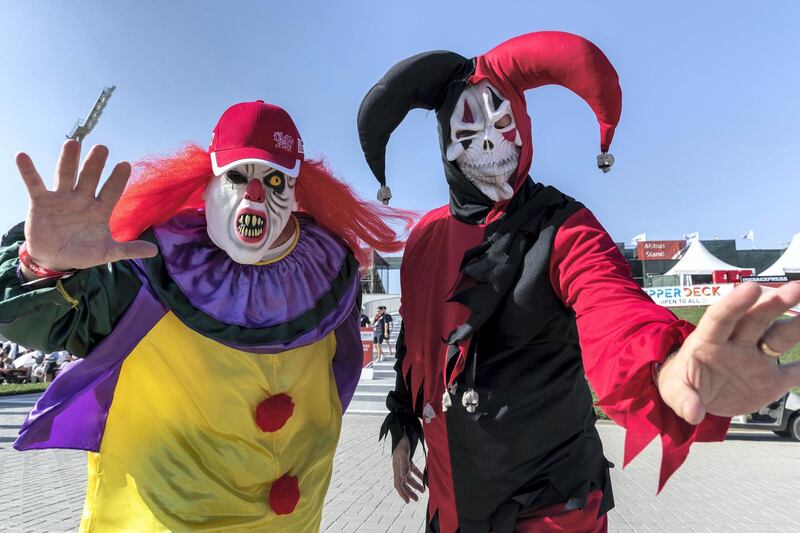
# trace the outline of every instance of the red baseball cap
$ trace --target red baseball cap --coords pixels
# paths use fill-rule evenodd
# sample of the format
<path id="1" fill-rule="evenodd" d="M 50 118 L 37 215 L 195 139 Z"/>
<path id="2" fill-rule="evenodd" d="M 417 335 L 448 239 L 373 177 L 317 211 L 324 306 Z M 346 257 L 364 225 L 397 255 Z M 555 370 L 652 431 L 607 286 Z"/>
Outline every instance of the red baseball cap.
<path id="1" fill-rule="evenodd" d="M 209 148 L 214 174 L 219 175 L 236 165 L 247 163 L 259 163 L 268 165 L 281 171 L 292 178 L 298 176 L 301 163 L 304 159 L 303 142 L 295 125 L 288 113 L 283 108 L 258 101 L 234 104 L 224 112 L 214 129 L 211 143 Z"/>

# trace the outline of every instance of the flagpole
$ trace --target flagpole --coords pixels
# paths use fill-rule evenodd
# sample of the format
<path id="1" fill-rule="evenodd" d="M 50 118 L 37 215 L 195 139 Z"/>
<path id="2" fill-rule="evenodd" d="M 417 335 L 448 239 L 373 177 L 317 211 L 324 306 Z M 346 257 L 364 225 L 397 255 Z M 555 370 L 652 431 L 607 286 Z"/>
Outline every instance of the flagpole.
<path id="1" fill-rule="evenodd" d="M 647 289 L 646 280 L 646 265 L 647 261 L 643 259 L 641 261 L 642 265 L 643 277 L 643 287 Z"/>

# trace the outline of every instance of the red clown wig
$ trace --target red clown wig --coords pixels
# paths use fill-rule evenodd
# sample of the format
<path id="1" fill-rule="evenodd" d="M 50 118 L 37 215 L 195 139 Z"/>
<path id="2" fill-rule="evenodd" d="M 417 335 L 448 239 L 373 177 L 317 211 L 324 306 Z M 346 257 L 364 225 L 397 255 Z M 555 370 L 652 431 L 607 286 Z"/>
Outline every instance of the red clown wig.
<path id="1" fill-rule="evenodd" d="M 190 144 L 171 157 L 147 160 L 134 164 L 134 174 L 111 216 L 110 226 L 113 237 L 119 241 L 135 240 L 148 228 L 162 223 L 180 213 L 204 208 L 203 192 L 213 175 L 209 153 L 196 145 Z M 316 222 L 340 238 L 354 253 L 362 266 L 367 266 L 371 260 L 371 249 L 387 252 L 399 252 L 405 243 L 387 223 L 403 224 L 408 231 L 416 216 L 413 212 L 391 208 L 374 202 L 367 202 L 359 198 L 348 185 L 334 177 L 331 171 L 321 160 L 307 160 L 302 163 L 296 186 L 296 198 L 299 210 L 312 216 Z"/>

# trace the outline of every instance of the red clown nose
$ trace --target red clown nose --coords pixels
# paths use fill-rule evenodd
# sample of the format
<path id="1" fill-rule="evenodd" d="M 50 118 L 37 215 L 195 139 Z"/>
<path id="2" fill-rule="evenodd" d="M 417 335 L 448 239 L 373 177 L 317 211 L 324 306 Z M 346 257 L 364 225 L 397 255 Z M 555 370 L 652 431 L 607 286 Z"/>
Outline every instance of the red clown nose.
<path id="1" fill-rule="evenodd" d="M 257 179 L 252 179 L 254 180 L 250 180 L 247 186 L 244 197 L 247 200 L 258 203 L 263 203 L 265 200 L 265 190 L 263 185 L 261 181 Z"/>

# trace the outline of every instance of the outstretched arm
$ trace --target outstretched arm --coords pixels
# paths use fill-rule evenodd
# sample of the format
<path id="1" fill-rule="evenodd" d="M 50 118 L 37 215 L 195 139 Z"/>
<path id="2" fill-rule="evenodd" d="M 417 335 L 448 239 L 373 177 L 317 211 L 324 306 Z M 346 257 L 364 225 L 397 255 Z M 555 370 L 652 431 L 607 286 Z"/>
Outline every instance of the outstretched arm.
<path id="1" fill-rule="evenodd" d="M 691 442 L 723 440 L 730 419 L 710 416 L 696 427 L 680 418 L 662 399 L 653 380 L 654 364 L 663 363 L 669 355 L 678 350 L 694 329 L 692 325 L 675 317 L 670 311 L 654 303 L 631 278 L 629 266 L 606 231 L 588 210 L 582 209 L 570 217 L 559 229 L 554 242 L 550 273 L 552 286 L 563 302 L 575 312 L 586 374 L 599 399 L 598 403 L 613 420 L 627 429 L 626 433 L 624 463 L 628 463 L 658 435 L 662 438 L 663 452 L 659 489 L 686 458 Z"/>
<path id="2" fill-rule="evenodd" d="M 791 388 L 800 385 L 800 362 L 779 367 L 776 357 L 793 348 L 800 340 L 800 317 L 782 320 L 776 320 L 800 302 L 800 282 L 792 282 L 765 293 L 760 286 L 752 283 L 743 284 L 708 309 L 695 330 L 685 341 L 675 356 L 668 361 L 658 373 L 657 382 L 662 398 L 680 417 L 692 424 L 700 423 L 709 415 L 731 416 L 753 412 L 782 396 Z"/>
<path id="3" fill-rule="evenodd" d="M 26 223 L 15 228 L 4 237 L 0 254 L 0 333 L 24 345 L 50 351 L 64 348 L 77 355 L 85 355 L 89 349 L 111 331 L 114 323 L 133 299 L 141 284 L 128 264 L 119 260 L 151 256 L 156 252 L 155 244 L 139 241 L 125 243 L 112 240 L 108 226 L 108 219 L 128 179 L 131 167 L 126 163 L 117 164 L 99 194 L 95 195 L 109 151 L 103 146 L 93 146 L 78 173 L 80 146 L 76 141 L 67 141 L 63 146 L 57 167 L 54 191 L 47 190 L 29 156 L 23 153 L 17 154 L 17 165 L 30 196 L 30 202 Z M 50 271 L 73 272 L 71 276 L 44 276 L 19 261 L 20 247 L 24 242 L 27 249 L 27 261 Z"/>

